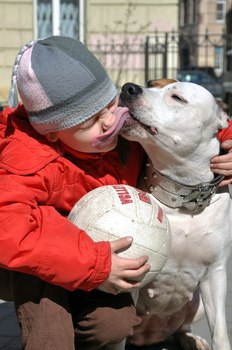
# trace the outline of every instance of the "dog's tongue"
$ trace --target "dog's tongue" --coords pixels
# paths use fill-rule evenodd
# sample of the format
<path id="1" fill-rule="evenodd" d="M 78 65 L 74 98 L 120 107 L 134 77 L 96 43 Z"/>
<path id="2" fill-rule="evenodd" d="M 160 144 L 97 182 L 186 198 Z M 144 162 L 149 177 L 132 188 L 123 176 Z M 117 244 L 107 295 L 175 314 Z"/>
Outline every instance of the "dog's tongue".
<path id="1" fill-rule="evenodd" d="M 114 123 L 111 128 L 107 130 L 104 134 L 92 140 L 92 146 L 99 149 L 104 148 L 111 140 L 119 131 L 122 127 L 127 118 L 130 117 L 129 110 L 127 107 L 118 107 L 115 112 L 116 117 L 117 117 Z"/>

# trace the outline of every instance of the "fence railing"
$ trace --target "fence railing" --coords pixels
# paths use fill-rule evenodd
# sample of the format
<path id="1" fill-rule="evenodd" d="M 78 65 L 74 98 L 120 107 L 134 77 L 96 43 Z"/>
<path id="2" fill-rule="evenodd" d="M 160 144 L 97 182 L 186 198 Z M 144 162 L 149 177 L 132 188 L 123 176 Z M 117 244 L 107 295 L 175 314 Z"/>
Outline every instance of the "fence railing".
<path id="1" fill-rule="evenodd" d="M 223 72 L 225 52 L 229 37 L 224 34 L 210 34 L 206 31 L 204 35 L 187 35 L 176 32 L 164 33 L 157 32 L 147 37 L 143 36 L 121 39 L 110 39 L 110 36 L 100 39 L 89 47 L 101 61 L 119 88 L 124 82 L 129 81 L 144 85 L 150 79 L 157 79 L 165 77 L 176 78 L 178 70 L 195 67 L 207 68 L 213 74 L 220 76 Z"/>

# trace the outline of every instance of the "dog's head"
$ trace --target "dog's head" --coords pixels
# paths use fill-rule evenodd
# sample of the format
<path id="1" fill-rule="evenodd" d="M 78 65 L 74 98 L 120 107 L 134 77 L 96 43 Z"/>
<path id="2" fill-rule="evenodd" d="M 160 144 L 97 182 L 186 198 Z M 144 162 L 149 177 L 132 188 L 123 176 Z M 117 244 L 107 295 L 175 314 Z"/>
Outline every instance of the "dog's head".
<path id="1" fill-rule="evenodd" d="M 165 148 L 181 148 L 184 150 L 191 148 L 196 148 L 203 139 L 206 144 L 220 129 L 227 127 L 227 116 L 219 107 L 215 99 L 208 90 L 196 84 L 166 79 L 157 81 L 150 81 L 147 88 L 131 83 L 126 83 L 123 87 L 120 96 L 121 104 L 129 108 L 131 117 L 126 123 L 121 131 L 122 135 L 131 140 L 139 141 L 143 144 L 149 142 L 160 144 Z M 193 141 L 189 143 L 190 138 Z"/>

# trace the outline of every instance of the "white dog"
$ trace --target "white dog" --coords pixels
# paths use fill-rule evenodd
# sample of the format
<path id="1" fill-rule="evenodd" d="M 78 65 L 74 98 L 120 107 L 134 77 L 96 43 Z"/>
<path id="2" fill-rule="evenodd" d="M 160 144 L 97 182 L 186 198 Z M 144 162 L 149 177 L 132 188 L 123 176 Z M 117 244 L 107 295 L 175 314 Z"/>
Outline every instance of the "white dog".
<path id="1" fill-rule="evenodd" d="M 221 180 L 220 176 L 214 176 L 209 167 L 210 159 L 219 153 L 219 142 L 217 138 L 218 130 L 227 126 L 227 117 L 220 109 L 211 94 L 205 89 L 198 85 L 190 83 L 175 82 L 160 88 L 143 88 L 137 85 L 130 83 L 125 84 L 122 90 L 121 97 L 122 104 L 129 108 L 131 116 L 122 129 L 122 135 L 131 140 L 138 141 L 144 148 L 149 158 L 149 162 L 144 179 L 145 189 L 153 193 L 158 202 L 165 210 L 170 222 L 172 237 L 172 250 L 166 265 L 154 281 L 141 290 L 138 301 L 138 310 L 143 319 L 142 323 L 136 330 L 133 340 L 136 345 L 147 345 L 162 341 L 177 331 L 179 340 L 183 349 L 198 349 L 205 350 L 211 349 L 204 339 L 191 333 L 190 327 L 199 305 L 199 293 L 202 299 L 212 338 L 212 350 L 231 350 L 227 333 L 225 314 L 226 282 L 226 264 L 232 242 L 232 202 L 227 188 L 218 189 L 217 185 Z"/>

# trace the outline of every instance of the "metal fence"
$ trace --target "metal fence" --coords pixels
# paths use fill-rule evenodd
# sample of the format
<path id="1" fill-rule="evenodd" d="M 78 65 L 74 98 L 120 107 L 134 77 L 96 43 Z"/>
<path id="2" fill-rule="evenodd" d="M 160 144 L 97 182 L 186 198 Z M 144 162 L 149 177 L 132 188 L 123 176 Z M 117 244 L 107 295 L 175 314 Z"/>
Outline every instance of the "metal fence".
<path id="1" fill-rule="evenodd" d="M 144 37 L 138 41 L 135 37 L 135 40 L 131 41 L 128 39 L 123 40 L 105 39 L 106 40 L 96 42 L 95 44 L 89 45 L 90 50 L 92 51 L 101 62 L 106 69 L 118 88 L 120 88 L 125 82 L 132 81 L 139 84 L 144 85 L 145 52 L 146 37 Z"/>
<path id="2" fill-rule="evenodd" d="M 227 42 L 229 37 L 224 34 L 210 34 L 206 31 L 204 35 L 191 35 L 179 34 L 178 32 L 162 33 L 158 32 L 146 37 L 141 36 L 127 37 L 116 40 L 109 37 L 98 41 L 89 47 L 101 61 L 119 88 L 124 82 L 129 81 L 144 85 L 150 79 L 157 79 L 166 77 L 171 78 L 176 78 L 178 70 L 196 67 L 201 67 L 201 69 L 207 69 L 209 73 L 218 77 L 222 76 L 224 64 L 224 60 Z"/>

